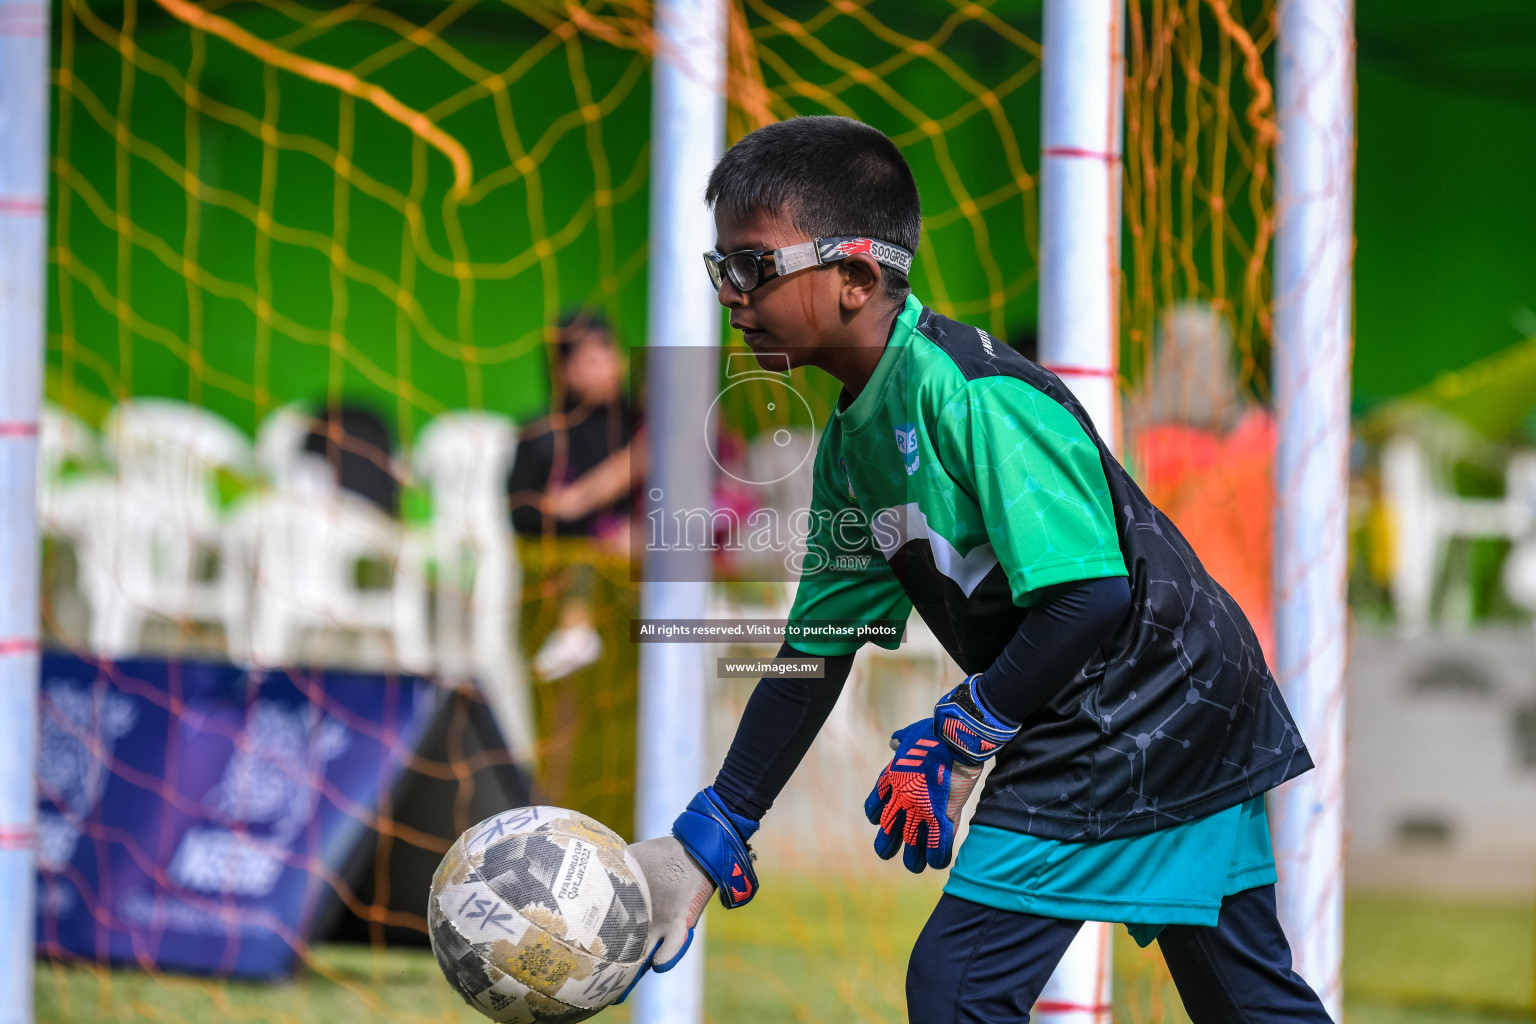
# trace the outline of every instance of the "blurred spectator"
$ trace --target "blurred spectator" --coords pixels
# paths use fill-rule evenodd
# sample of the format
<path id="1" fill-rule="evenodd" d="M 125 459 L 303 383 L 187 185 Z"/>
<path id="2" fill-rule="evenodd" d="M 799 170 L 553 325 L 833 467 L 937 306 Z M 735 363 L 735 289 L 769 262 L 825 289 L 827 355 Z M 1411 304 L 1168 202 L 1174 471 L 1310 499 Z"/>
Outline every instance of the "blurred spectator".
<path id="1" fill-rule="evenodd" d="M 630 405 L 624 393 L 624 364 L 610 326 L 599 312 L 580 310 L 564 318 L 560 326 L 552 384 L 560 410 L 524 427 L 509 482 L 512 524 L 521 535 L 608 538 L 627 529 L 633 480 L 641 470 L 632 457 L 635 426 Z"/>
<path id="2" fill-rule="evenodd" d="M 644 459 L 633 411 L 624 393 L 624 362 L 611 327 L 599 311 L 579 310 L 561 319 L 552 378 L 555 412 L 523 428 L 508 485 L 513 530 L 525 536 L 589 538 L 628 554 L 631 531 L 632 491 L 644 474 Z M 603 647 L 593 621 L 592 597 L 597 575 L 589 564 L 570 567 L 563 580 L 565 596 L 558 626 L 532 661 L 535 673 L 543 679 L 561 678 L 597 660 Z"/>
<path id="3" fill-rule="evenodd" d="M 1273 461 L 1277 434 L 1271 413 L 1243 397 L 1232 360 L 1232 339 L 1220 314 L 1201 303 L 1185 303 L 1167 310 L 1158 328 L 1150 384 L 1130 399 L 1136 454 L 1146 492 L 1192 544 L 1203 563 L 1246 613 L 1267 656 L 1273 657 L 1272 569 Z"/>
<path id="4" fill-rule="evenodd" d="M 1219 434 L 1230 430 L 1249 409 L 1241 393 L 1232 359 L 1232 338 L 1222 315 L 1201 302 L 1181 302 L 1164 311 L 1155 331 L 1151 384 L 1140 396 L 1138 413 L 1146 424 L 1179 424 Z"/>
<path id="5" fill-rule="evenodd" d="M 398 517 L 400 508 L 400 485 L 392 464 L 393 438 L 387 422 L 373 409 L 357 404 L 340 403 L 330 405 L 313 415 L 311 428 L 303 443 L 303 451 L 322 456 L 329 465 L 340 488 L 361 496 L 392 517 Z"/>

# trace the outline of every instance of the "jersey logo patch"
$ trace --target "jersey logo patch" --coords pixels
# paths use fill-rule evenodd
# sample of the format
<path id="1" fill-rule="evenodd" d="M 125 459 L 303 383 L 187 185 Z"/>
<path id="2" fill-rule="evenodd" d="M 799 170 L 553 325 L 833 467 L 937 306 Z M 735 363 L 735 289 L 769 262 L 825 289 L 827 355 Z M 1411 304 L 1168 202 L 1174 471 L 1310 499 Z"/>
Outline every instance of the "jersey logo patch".
<path id="1" fill-rule="evenodd" d="M 916 428 L 911 425 L 901 424 L 894 427 L 897 448 L 902 454 L 907 475 L 912 476 L 919 467 L 919 457 Z"/>

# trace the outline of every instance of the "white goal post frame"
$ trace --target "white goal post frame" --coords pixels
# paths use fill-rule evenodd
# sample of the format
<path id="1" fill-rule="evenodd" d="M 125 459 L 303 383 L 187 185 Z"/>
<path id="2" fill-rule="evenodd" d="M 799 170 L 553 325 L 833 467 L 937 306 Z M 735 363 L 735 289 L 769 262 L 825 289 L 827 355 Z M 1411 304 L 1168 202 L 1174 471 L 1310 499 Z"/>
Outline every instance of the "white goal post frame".
<path id="1" fill-rule="evenodd" d="M 36 869 L 36 804 L 35 771 L 39 665 L 39 548 L 37 522 L 37 453 L 44 347 L 44 276 L 46 263 L 49 52 L 49 6 L 40 0 L 0 0 L 0 907 L 0 1024 L 30 1024 L 32 1018 Z"/>

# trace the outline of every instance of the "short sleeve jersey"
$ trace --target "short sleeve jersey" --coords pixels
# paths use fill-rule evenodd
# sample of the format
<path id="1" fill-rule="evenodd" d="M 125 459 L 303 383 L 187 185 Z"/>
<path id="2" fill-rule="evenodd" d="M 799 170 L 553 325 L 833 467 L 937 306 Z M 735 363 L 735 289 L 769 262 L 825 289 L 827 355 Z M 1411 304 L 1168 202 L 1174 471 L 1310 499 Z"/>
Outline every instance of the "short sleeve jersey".
<path id="1" fill-rule="evenodd" d="M 1133 613 L 1072 683 L 1033 716 L 1000 756 L 974 821 L 1055 839 L 1081 840 L 1151 831 L 1233 806 L 1311 766 L 1243 612 L 1207 574 L 1185 540 L 1145 497 L 1100 440 L 1081 407 L 1056 377 L 978 329 L 943 318 L 909 297 L 873 376 L 857 398 L 840 400 L 818 443 L 806 560 L 790 619 L 803 628 L 825 620 L 904 619 L 914 607 L 964 672 L 985 671 L 1012 637 L 1041 589 L 1062 582 L 1129 575 Z M 851 653 L 859 640 L 793 640 L 793 647 L 813 656 Z"/>
<path id="2" fill-rule="evenodd" d="M 914 331 L 923 306 L 910 300 L 869 383 L 857 399 L 833 412 L 818 447 L 814 470 L 812 529 L 791 619 L 808 626 L 817 620 L 905 618 L 913 606 L 909 592 L 945 598 L 935 617 L 932 602 L 918 598 L 925 620 L 968 673 L 987 668 L 1016 629 L 1023 609 L 1040 588 L 1067 581 L 1126 575 L 1099 452 L 1069 412 L 1019 380 L 1004 376 L 968 382 L 951 360 Z M 845 654 L 857 649 L 858 641 L 797 641 L 794 646 L 814 655 Z"/>

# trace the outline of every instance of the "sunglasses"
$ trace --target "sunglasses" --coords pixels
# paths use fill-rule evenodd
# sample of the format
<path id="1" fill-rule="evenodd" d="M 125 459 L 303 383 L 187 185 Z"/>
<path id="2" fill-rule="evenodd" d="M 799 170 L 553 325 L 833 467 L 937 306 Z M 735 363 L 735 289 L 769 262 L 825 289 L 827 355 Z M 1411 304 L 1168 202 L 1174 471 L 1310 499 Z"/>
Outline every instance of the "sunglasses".
<path id="1" fill-rule="evenodd" d="M 748 293 L 775 277 L 783 277 L 801 270 L 829 264 L 860 254 L 869 255 L 879 263 L 905 274 L 909 271 L 914 255 L 904 248 L 878 239 L 856 236 L 820 238 L 774 250 L 744 249 L 725 254 L 712 250 L 702 255 L 714 288 L 718 291 L 724 281 L 728 279 L 739 292 Z"/>

